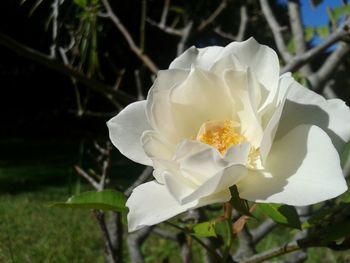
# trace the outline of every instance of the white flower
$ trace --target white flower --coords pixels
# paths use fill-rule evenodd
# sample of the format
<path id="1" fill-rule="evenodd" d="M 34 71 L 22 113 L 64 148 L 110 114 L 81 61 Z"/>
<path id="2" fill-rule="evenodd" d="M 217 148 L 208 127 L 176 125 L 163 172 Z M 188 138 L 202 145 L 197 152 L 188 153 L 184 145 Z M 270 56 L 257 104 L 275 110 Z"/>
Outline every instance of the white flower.
<path id="1" fill-rule="evenodd" d="M 338 196 L 347 189 L 340 165 L 338 153 L 350 136 L 350 111 L 343 101 L 337 99 L 327 100 L 296 82 L 289 74 L 279 75 L 279 59 L 274 51 L 251 38 L 243 42 L 234 42 L 225 47 L 190 48 L 171 63 L 169 69 L 160 71 L 155 82 L 148 95 L 147 100 L 132 103 L 108 122 L 110 137 L 114 145 L 126 156 L 136 162 L 154 167 L 155 180 L 136 187 L 127 202 L 129 231 L 133 231 L 145 226 L 159 223 L 187 210 L 209 204 L 227 201 L 231 198 L 229 188 L 233 185 L 237 185 L 241 197 L 252 201 L 278 203 L 301 206 L 315 203 Z"/>

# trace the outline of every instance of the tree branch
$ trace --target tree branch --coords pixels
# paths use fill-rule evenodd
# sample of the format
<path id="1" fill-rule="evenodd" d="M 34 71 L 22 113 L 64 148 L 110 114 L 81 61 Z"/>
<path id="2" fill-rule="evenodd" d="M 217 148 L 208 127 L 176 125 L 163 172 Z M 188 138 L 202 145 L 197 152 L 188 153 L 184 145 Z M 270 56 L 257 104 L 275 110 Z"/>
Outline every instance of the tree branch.
<path id="1" fill-rule="evenodd" d="M 282 255 L 305 248 L 308 246 L 303 243 L 299 243 L 299 241 L 293 241 L 291 242 L 286 244 L 280 247 L 274 248 L 264 252 L 254 255 L 253 256 L 246 259 L 241 260 L 240 263 L 257 263 L 262 262 L 269 259 Z"/>
<path id="2" fill-rule="evenodd" d="M 293 72 L 297 70 L 304 65 L 309 62 L 329 47 L 335 43 L 346 38 L 348 35 L 349 37 L 350 29 L 349 31 L 350 25 L 350 18 L 349 18 L 344 22 L 345 23 L 341 26 L 335 31 L 330 35 L 328 37 L 325 41 L 313 48 L 303 54 L 295 56 L 281 71 L 281 73 L 289 72 L 289 71 Z"/>
<path id="3" fill-rule="evenodd" d="M 117 16 L 113 11 L 108 1 L 109 0 L 101 0 L 106 10 L 108 16 L 122 34 L 127 42 L 130 48 L 134 53 L 144 64 L 152 73 L 156 74 L 159 70 L 157 66 L 155 64 L 147 55 L 143 53 L 139 46 L 137 46 L 128 30 L 126 29 Z"/>
<path id="4" fill-rule="evenodd" d="M 202 21 L 197 29 L 197 32 L 201 32 L 202 31 L 209 25 L 223 12 L 227 5 L 228 1 L 229 0 L 222 0 L 220 4 L 215 10 L 209 17 Z"/>
<path id="5" fill-rule="evenodd" d="M 233 41 L 243 41 L 244 39 L 247 26 L 248 22 L 248 18 L 246 6 L 242 5 L 240 9 L 240 20 L 239 29 L 236 36 L 233 35 L 229 33 L 224 32 L 218 27 L 215 28 L 214 31 L 216 33 L 220 36 L 224 38 L 226 38 Z"/>
<path id="6" fill-rule="evenodd" d="M 95 91 L 111 99 L 115 97 L 121 101 L 126 104 L 136 101 L 136 99 L 122 91 L 118 90 L 113 90 L 112 88 L 105 84 L 96 80 L 87 78 L 86 76 L 82 74 L 78 71 L 52 58 L 47 55 L 33 49 L 24 45 L 5 35 L 0 32 L 0 44 L 8 48 L 13 51 L 19 55 L 30 59 L 46 67 L 56 71 L 62 73 L 67 76 L 75 78 L 79 82 L 90 89 Z"/>
<path id="7" fill-rule="evenodd" d="M 286 62 L 290 61 L 292 57 L 288 50 L 286 45 L 285 44 L 282 33 L 282 28 L 277 21 L 273 13 L 269 3 L 268 0 L 260 0 L 260 3 L 262 11 L 264 15 L 273 34 L 274 39 L 277 46 L 277 48 L 283 59 Z"/>
<path id="8" fill-rule="evenodd" d="M 143 183 L 150 177 L 153 170 L 153 168 L 149 166 L 147 166 L 143 171 L 135 182 L 124 191 L 124 193 L 127 197 L 128 196 L 132 193 L 133 189 L 137 187 L 139 185 Z"/>
<path id="9" fill-rule="evenodd" d="M 289 0 L 288 3 L 288 11 L 290 20 L 290 24 L 292 31 L 293 39 L 295 46 L 297 55 L 301 55 L 305 53 L 307 50 L 306 44 L 304 36 L 304 30 L 300 13 L 300 5 L 299 0 Z M 312 73 L 310 66 L 310 65 L 306 64 L 301 68 L 301 71 L 305 77 Z"/>
<path id="10" fill-rule="evenodd" d="M 268 219 L 265 221 L 256 228 L 252 230 L 251 229 L 251 233 L 254 244 L 256 244 L 259 242 L 277 226 L 277 225 L 273 220 L 269 219 Z"/>
<path id="11" fill-rule="evenodd" d="M 317 92 L 322 92 L 322 90 L 324 86 L 328 79 L 330 79 L 331 75 L 334 71 L 339 65 L 350 50 L 350 45 L 346 43 L 341 43 L 337 44 L 339 45 L 337 49 L 330 55 L 329 56 L 317 72 L 313 74 L 309 77 L 309 81 L 311 82 L 312 89 L 316 91 Z"/>

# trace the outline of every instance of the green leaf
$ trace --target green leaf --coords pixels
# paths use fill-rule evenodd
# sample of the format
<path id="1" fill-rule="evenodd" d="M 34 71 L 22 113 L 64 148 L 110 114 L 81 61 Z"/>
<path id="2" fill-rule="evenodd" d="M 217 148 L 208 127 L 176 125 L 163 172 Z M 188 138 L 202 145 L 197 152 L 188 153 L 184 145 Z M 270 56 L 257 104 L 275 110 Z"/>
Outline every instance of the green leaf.
<path id="1" fill-rule="evenodd" d="M 295 208 L 296 207 L 286 205 L 276 204 L 259 204 L 258 209 L 259 209 L 265 214 L 271 218 L 271 219 L 277 223 L 289 226 L 293 228 L 301 229 L 301 225 L 299 217 Z"/>
<path id="2" fill-rule="evenodd" d="M 343 15 L 350 14 L 350 5 L 345 5 L 332 9 L 332 12 L 337 22 Z"/>
<path id="3" fill-rule="evenodd" d="M 90 191 L 82 193 L 78 195 L 75 195 L 69 198 L 66 202 L 58 203 L 51 205 L 56 207 L 71 208 L 76 208 L 95 209 L 99 209 L 107 211 L 110 210 L 122 212 L 127 211 L 127 209 L 125 205 L 126 201 L 126 197 L 120 192 L 113 190 L 105 190 L 101 191 Z"/>
<path id="4" fill-rule="evenodd" d="M 305 36 L 305 40 L 308 42 L 311 41 L 312 37 L 313 39 L 315 29 L 312 27 L 306 27 L 304 31 Z"/>
<path id="5" fill-rule="evenodd" d="M 341 164 L 341 165 L 344 169 L 344 165 L 345 166 L 348 159 L 349 159 L 350 149 L 350 141 L 348 141 L 342 149 L 340 156 Z"/>
<path id="6" fill-rule="evenodd" d="M 80 7 L 85 8 L 87 5 L 87 0 L 74 0 L 74 3 Z"/>
<path id="7" fill-rule="evenodd" d="M 234 186 L 230 188 L 231 194 L 231 201 L 232 207 L 242 214 L 245 215 L 249 216 L 253 216 L 250 212 L 248 202 L 245 200 L 240 198 L 239 195 L 238 190 L 236 185 L 234 185 Z"/>
<path id="8" fill-rule="evenodd" d="M 324 26 L 316 28 L 316 32 L 319 37 L 321 38 L 325 38 L 329 35 L 330 31 L 328 26 Z"/>
<path id="9" fill-rule="evenodd" d="M 204 222 L 202 223 L 201 223 L 194 225 L 192 234 L 200 238 L 203 237 L 217 237 L 217 235 L 214 227 L 216 223 L 212 222 Z"/>

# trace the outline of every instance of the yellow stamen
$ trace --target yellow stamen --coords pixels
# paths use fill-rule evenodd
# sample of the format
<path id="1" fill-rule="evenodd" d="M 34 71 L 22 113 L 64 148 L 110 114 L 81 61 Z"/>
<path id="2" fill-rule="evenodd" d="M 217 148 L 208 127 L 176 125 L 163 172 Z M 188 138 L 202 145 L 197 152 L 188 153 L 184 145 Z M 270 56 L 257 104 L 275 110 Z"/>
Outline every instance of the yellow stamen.
<path id="1" fill-rule="evenodd" d="M 246 138 L 242 135 L 236 132 L 235 123 L 230 120 L 225 120 L 223 121 L 209 121 L 203 124 L 198 134 L 197 139 L 201 142 L 215 147 L 223 156 L 229 147 L 236 145 L 246 141 Z"/>

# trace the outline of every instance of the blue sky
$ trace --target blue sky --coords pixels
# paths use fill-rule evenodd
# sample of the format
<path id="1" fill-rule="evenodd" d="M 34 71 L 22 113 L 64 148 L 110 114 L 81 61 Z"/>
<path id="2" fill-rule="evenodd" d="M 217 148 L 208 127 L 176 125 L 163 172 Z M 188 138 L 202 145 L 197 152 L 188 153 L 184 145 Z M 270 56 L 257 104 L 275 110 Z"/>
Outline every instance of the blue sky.
<path id="1" fill-rule="evenodd" d="M 327 13 L 327 7 L 334 8 L 334 7 L 338 7 L 342 5 L 342 0 L 325 0 L 320 4 L 316 7 L 311 6 L 311 0 L 301 0 L 301 12 L 303 20 L 303 24 L 307 27 L 310 26 L 314 27 L 323 26 L 327 25 L 327 24 L 329 20 Z M 315 38 L 312 40 L 312 44 L 315 45 L 321 42 L 322 40 L 318 38 Z M 278 0 L 278 3 L 285 5 L 287 4 L 287 0 Z M 335 48 L 336 47 L 332 47 L 331 50 Z"/>

